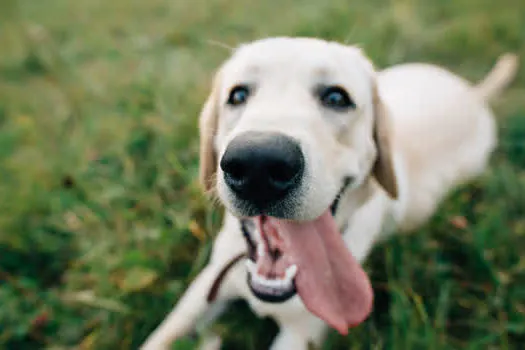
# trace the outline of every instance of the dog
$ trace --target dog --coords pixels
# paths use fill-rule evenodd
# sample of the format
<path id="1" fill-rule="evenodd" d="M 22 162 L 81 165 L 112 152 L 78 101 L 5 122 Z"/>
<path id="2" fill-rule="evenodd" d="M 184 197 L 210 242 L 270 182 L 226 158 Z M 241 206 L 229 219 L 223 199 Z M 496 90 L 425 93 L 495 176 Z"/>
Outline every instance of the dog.
<path id="1" fill-rule="evenodd" d="M 371 312 L 374 297 L 371 283 L 361 266 L 374 244 L 397 232 L 401 233 L 416 229 L 426 222 L 451 190 L 482 174 L 497 143 L 496 119 L 487 103 L 511 82 L 517 71 L 518 58 L 510 53 L 501 56 L 495 66 L 481 82 L 474 84 L 439 66 L 422 63 L 405 63 L 378 72 L 360 48 L 315 38 L 295 37 L 272 37 L 240 45 L 216 72 L 211 92 L 200 113 L 200 180 L 206 192 L 214 192 L 226 209 L 223 225 L 215 240 L 209 263 L 191 284 L 176 306 L 144 343 L 142 349 L 167 349 L 173 341 L 192 332 L 198 320 L 213 320 L 233 299 L 244 298 L 257 315 L 273 317 L 280 330 L 270 348 L 274 350 L 307 349 L 310 344 L 320 346 L 329 327 L 344 335 L 366 319 Z M 220 347 L 220 340 L 214 339 L 214 347 Z"/>

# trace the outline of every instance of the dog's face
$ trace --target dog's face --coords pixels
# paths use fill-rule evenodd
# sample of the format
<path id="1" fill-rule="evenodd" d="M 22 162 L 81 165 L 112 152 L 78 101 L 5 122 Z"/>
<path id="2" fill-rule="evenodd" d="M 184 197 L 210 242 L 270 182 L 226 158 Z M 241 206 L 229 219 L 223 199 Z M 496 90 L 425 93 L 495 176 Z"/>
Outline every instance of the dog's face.
<path id="1" fill-rule="evenodd" d="M 371 172 L 385 190 L 395 197 L 397 192 L 389 148 L 387 113 L 377 91 L 373 67 L 358 49 L 314 39 L 300 38 L 272 38 L 245 45 L 236 51 L 217 73 L 213 89 L 200 116 L 201 148 L 201 180 L 209 191 L 216 186 L 219 197 L 230 213 L 256 225 L 242 227 L 248 248 L 247 281 L 251 291 L 259 299 L 266 302 L 284 302 L 297 293 L 309 310 L 342 332 L 363 320 L 370 311 L 372 296 L 370 284 L 366 274 L 347 249 L 334 219 L 340 196 L 356 199 L 359 193 L 352 194 L 352 189 L 367 188 Z M 348 294 L 353 295 L 349 303 Z"/>
<path id="2" fill-rule="evenodd" d="M 391 195 L 396 196 L 396 188 L 390 159 L 386 117 L 375 86 L 375 73 L 372 65 L 357 48 L 314 39 L 273 38 L 254 42 L 240 47 L 220 69 L 216 76 L 212 92 L 201 114 L 201 178 L 208 190 L 213 187 L 214 177 L 219 197 L 228 210 L 237 216 L 248 217 L 264 215 L 298 221 L 315 219 L 333 205 L 342 191 L 359 187 L 373 171 L 378 181 Z"/>

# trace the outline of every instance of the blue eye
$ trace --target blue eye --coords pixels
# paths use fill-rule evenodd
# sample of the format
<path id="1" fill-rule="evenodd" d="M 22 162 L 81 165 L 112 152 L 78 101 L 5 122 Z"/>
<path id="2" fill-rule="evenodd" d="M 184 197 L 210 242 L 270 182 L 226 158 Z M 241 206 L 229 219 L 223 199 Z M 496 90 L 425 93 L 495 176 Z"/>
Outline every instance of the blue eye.
<path id="1" fill-rule="evenodd" d="M 345 90 L 337 86 L 332 86 L 324 88 L 320 92 L 320 100 L 323 106 L 334 109 L 338 110 L 355 109 L 356 105 Z"/>
<path id="2" fill-rule="evenodd" d="M 235 106 L 243 104 L 246 102 L 250 94 L 249 88 L 247 86 L 241 85 L 233 88 L 230 93 L 228 99 L 227 103 L 230 105 Z"/>

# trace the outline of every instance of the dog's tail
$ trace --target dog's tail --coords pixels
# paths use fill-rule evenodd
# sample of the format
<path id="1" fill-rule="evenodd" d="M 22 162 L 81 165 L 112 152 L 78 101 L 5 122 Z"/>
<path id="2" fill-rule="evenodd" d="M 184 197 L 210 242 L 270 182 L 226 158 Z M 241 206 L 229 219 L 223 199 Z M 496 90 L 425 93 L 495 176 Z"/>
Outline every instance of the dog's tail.
<path id="1" fill-rule="evenodd" d="M 517 55 L 512 53 L 507 53 L 500 56 L 492 69 L 486 76 L 486 77 L 475 86 L 476 91 L 481 98 L 488 100 L 498 95 L 506 86 L 510 84 L 516 75 L 519 64 L 519 60 Z"/>

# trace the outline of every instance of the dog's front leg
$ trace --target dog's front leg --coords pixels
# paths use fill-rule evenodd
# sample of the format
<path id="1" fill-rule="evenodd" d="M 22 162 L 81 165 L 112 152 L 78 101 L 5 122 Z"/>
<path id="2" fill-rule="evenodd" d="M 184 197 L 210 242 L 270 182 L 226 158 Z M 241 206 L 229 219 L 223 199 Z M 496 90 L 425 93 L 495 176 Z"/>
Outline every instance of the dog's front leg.
<path id="1" fill-rule="evenodd" d="M 157 350 L 168 349 L 172 342 L 188 334 L 193 330 L 198 319 L 204 316 L 211 319 L 222 311 L 224 303 L 235 295 L 234 289 L 231 283 L 229 283 L 226 275 L 230 267 L 235 264 L 243 258 L 244 254 L 240 254 L 222 263 L 214 262 L 207 265 L 191 284 L 175 307 L 170 313 L 147 339 L 145 343 L 141 346 L 141 350 Z"/>

